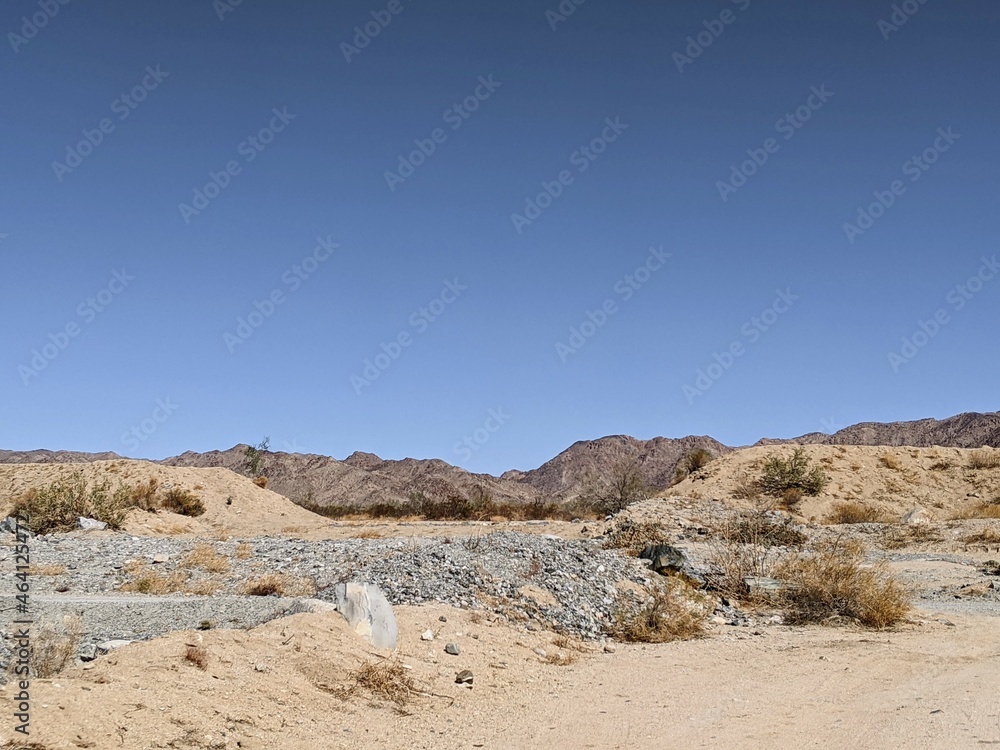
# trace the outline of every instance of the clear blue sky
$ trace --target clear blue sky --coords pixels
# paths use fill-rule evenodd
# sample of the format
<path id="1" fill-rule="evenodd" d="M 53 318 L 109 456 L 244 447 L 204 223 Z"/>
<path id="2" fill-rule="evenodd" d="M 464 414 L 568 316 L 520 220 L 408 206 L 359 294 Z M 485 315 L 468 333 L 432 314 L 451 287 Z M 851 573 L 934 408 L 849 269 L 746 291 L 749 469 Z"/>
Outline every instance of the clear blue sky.
<path id="1" fill-rule="evenodd" d="M 588 0 L 560 19 L 557 1 L 243 2 L 229 10 L 212 0 L 70 2 L 10 0 L 0 14 L 4 92 L 0 302 L 4 313 L 0 447 L 92 450 L 155 458 L 271 438 L 272 447 L 344 456 L 358 449 L 389 457 L 437 457 L 479 472 L 535 467 L 577 440 L 622 433 L 643 437 L 709 434 L 732 445 L 857 423 L 997 409 L 999 277 L 957 290 L 1000 250 L 1000 113 L 994 81 L 1000 79 L 999 6 L 989 1 L 908 3 L 916 13 L 891 29 L 892 3 L 749 0 L 658 4 Z M 879 192 L 888 207 L 861 233 L 846 228 Z M 256 329 L 237 326 L 276 290 L 280 301 Z M 388 366 L 365 385 L 365 360 Z M 901 339 L 916 334 L 920 348 L 905 350 Z M 377 36 L 354 38 L 367 21 Z"/>

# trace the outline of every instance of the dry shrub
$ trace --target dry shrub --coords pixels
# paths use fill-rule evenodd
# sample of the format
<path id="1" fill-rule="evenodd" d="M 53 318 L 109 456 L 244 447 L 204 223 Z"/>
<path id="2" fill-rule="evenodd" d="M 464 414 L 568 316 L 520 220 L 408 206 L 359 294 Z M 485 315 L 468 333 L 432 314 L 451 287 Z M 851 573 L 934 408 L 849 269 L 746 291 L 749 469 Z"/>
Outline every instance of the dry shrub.
<path id="1" fill-rule="evenodd" d="M 930 470 L 935 471 L 943 471 L 948 470 L 954 467 L 954 463 L 948 460 L 939 460 L 934 463 L 930 466 Z"/>
<path id="2" fill-rule="evenodd" d="M 48 485 L 29 489 L 14 500 L 11 515 L 27 516 L 29 528 L 36 534 L 73 530 L 79 517 L 89 517 L 106 523 L 110 529 L 120 529 L 129 511 L 133 508 L 132 487 L 122 483 L 113 489 L 107 480 L 88 485 L 80 471 L 70 476 L 56 481 Z"/>
<path id="3" fill-rule="evenodd" d="M 217 553 L 211 545 L 204 543 L 200 543 L 195 546 L 185 557 L 180 564 L 183 567 L 196 567 L 212 573 L 227 573 L 230 569 L 229 561 L 223 556 Z"/>
<path id="4" fill-rule="evenodd" d="M 700 637 L 704 632 L 705 622 L 712 609 L 706 597 L 682 580 L 672 577 L 667 577 L 652 586 L 649 591 L 649 597 L 638 606 L 627 604 L 620 606 L 615 615 L 614 622 L 609 629 L 609 635 L 626 642 L 663 643 Z"/>
<path id="5" fill-rule="evenodd" d="M 783 561 L 776 569 L 776 576 L 787 584 L 781 599 L 786 611 L 785 618 L 790 625 L 821 622 L 835 616 L 850 618 L 867 627 L 881 629 L 891 626 L 904 619 L 910 610 L 910 596 L 881 563 L 871 567 L 864 567 L 864 551 L 861 545 L 840 540 L 819 545 L 814 552 L 798 554 Z"/>
<path id="6" fill-rule="evenodd" d="M 81 617 L 74 615 L 64 616 L 61 626 L 48 622 L 34 627 L 32 635 L 29 663 L 30 674 L 38 678 L 47 678 L 60 672 L 75 661 L 83 630 Z M 13 660 L 7 670 L 10 672 L 15 664 Z"/>
<path id="7" fill-rule="evenodd" d="M 192 664 L 203 671 L 207 669 L 209 657 L 208 651 L 203 646 L 197 645 L 187 644 L 186 651 L 184 657 L 185 661 Z"/>
<path id="8" fill-rule="evenodd" d="M 699 448 L 685 455 L 679 462 L 675 470 L 675 475 L 672 482 L 674 484 L 678 483 L 689 476 L 697 473 L 712 461 L 714 457 L 712 453 L 705 449 Z"/>
<path id="9" fill-rule="evenodd" d="M 843 524 L 878 523 L 889 523 L 889 517 L 882 511 L 874 507 L 855 501 L 846 501 L 835 504 L 825 523 L 834 525 Z"/>
<path id="10" fill-rule="evenodd" d="M 66 573 L 66 568 L 62 565 L 37 565 L 33 564 L 28 567 L 27 572 L 29 576 L 56 576 Z"/>
<path id="11" fill-rule="evenodd" d="M 636 521 L 626 518 L 617 523 L 613 529 L 608 533 L 603 545 L 604 549 L 621 549 L 633 555 L 637 555 L 645 546 L 652 544 L 669 544 L 669 538 L 666 528 L 659 522 Z"/>
<path id="12" fill-rule="evenodd" d="M 961 538 L 962 542 L 968 544 L 1000 544 L 1000 532 L 993 528 L 988 527 L 976 532 L 971 533 Z"/>
<path id="13" fill-rule="evenodd" d="M 175 571 L 169 574 L 162 574 L 148 568 L 142 563 L 131 566 L 129 572 L 134 576 L 118 589 L 123 592 L 127 592 L 160 595 L 173 593 L 183 590 L 188 576 L 180 571 Z"/>
<path id="14" fill-rule="evenodd" d="M 978 470 L 990 470 L 1000 468 L 1000 451 L 984 448 L 971 452 L 967 465 L 969 469 Z"/>
<path id="15" fill-rule="evenodd" d="M 561 651 L 551 653 L 547 653 L 543 659 L 546 664 L 557 666 L 568 666 L 578 662 L 578 654 Z"/>
<path id="16" fill-rule="evenodd" d="M 987 519 L 1000 519 L 1000 503 L 996 502 L 980 502 L 962 509 L 952 516 L 952 520 Z"/>
<path id="17" fill-rule="evenodd" d="M 359 690 L 363 690 L 374 698 L 391 702 L 404 707 L 418 692 L 414 681 L 403 664 L 397 658 L 379 662 L 366 661 L 347 675 L 349 685 L 330 691 L 345 701 Z"/>
<path id="18" fill-rule="evenodd" d="M 553 637 L 552 644 L 557 648 L 566 651 L 574 651 L 580 653 L 590 653 L 592 649 L 582 642 L 561 634 Z"/>
<path id="19" fill-rule="evenodd" d="M 184 585 L 184 591 L 190 594 L 204 596 L 211 596 L 217 593 L 222 587 L 219 582 L 210 580 L 202 580 Z"/>
<path id="20" fill-rule="evenodd" d="M 191 517 L 195 517 L 201 515 L 205 512 L 205 506 L 201 499 L 187 490 L 179 488 L 170 488 L 163 496 L 161 500 L 161 506 L 168 511 Z"/>
<path id="21" fill-rule="evenodd" d="M 271 595 L 284 596 L 308 596 L 315 593 L 315 583 L 309 578 L 300 578 L 278 573 L 270 573 L 250 580 L 245 583 L 242 589 L 243 595 L 258 596 L 267 596 Z"/>
<path id="22" fill-rule="evenodd" d="M 789 517 L 775 516 L 763 510 L 738 514 L 734 519 L 730 519 L 718 532 L 718 536 L 727 542 L 764 547 L 800 547 L 808 541 L 807 536 L 797 528 Z"/>
<path id="23" fill-rule="evenodd" d="M 253 548 L 251 544 L 244 542 L 238 544 L 235 554 L 236 558 L 242 560 L 250 558 L 253 552 Z"/>
<path id="24" fill-rule="evenodd" d="M 268 477 L 264 476 L 258 476 L 252 480 L 255 485 L 265 490 L 268 485 Z"/>
<path id="25" fill-rule="evenodd" d="M 159 488 L 159 479 L 155 477 L 151 477 L 145 482 L 141 482 L 131 488 L 131 500 L 135 507 L 148 511 L 154 510 L 158 504 L 156 496 Z"/>
<path id="26" fill-rule="evenodd" d="M 902 470 L 902 465 L 899 459 L 895 454 L 889 453 L 884 453 L 879 458 L 880 463 L 886 468 L 897 471 Z"/>
<path id="27" fill-rule="evenodd" d="M 942 538 L 935 528 L 925 525 L 914 525 L 890 526 L 885 528 L 882 535 L 881 544 L 885 549 L 901 549 L 906 547 L 924 543 L 941 542 Z"/>
<path id="28" fill-rule="evenodd" d="M 365 529 L 360 531 L 353 535 L 357 539 L 378 539 L 382 538 L 382 533 L 376 530 L 369 529 Z"/>
<path id="29" fill-rule="evenodd" d="M 753 479 L 745 472 L 742 472 L 735 477 L 732 493 L 732 496 L 737 499 L 755 501 L 759 499 L 761 490 L 757 482 Z"/>

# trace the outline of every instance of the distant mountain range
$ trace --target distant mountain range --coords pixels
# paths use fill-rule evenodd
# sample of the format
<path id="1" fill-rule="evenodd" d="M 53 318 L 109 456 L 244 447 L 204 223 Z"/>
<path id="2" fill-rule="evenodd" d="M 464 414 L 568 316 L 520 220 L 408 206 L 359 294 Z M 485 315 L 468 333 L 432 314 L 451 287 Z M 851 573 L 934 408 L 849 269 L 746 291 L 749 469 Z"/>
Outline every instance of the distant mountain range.
<path id="1" fill-rule="evenodd" d="M 484 492 L 500 503 L 521 503 L 546 498 L 568 500 L 578 495 L 589 476 L 607 474 L 619 461 L 635 461 L 648 486 L 657 491 L 670 485 L 680 460 L 694 450 L 705 449 L 716 457 L 737 450 L 706 436 L 641 440 L 622 435 L 578 442 L 533 471 L 507 471 L 501 477 L 472 473 L 438 459 L 384 460 L 373 454 L 357 452 L 342 461 L 323 455 L 273 452 L 263 454 L 269 488 L 299 503 L 322 505 L 335 504 L 362 507 L 378 502 L 403 502 L 416 492 L 438 498 Z M 966 413 L 943 420 L 927 419 L 908 422 L 858 424 L 829 435 L 814 432 L 788 440 L 762 439 L 756 445 L 803 444 L 970 447 L 1000 447 L 1000 413 Z M 158 462 L 166 465 L 197 467 L 225 467 L 243 474 L 246 445 L 238 445 L 227 450 L 202 453 L 189 452 Z M 123 458 L 116 454 L 41 450 L 21 452 L 0 450 L 0 463 L 76 463 Z"/>

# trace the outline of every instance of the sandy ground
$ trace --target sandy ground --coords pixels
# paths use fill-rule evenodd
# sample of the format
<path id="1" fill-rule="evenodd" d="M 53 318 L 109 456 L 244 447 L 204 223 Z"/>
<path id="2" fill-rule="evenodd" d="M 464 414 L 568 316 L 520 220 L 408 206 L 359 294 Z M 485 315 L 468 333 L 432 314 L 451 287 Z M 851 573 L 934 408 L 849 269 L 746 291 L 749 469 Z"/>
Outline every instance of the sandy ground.
<path id="1" fill-rule="evenodd" d="M 248 631 L 184 632 L 127 647 L 33 686 L 32 738 L 46 748 L 427 748 L 552 748 L 844 748 L 969 748 L 1000 743 L 1000 619 L 918 614 L 895 633 L 775 626 L 761 631 L 719 625 L 703 640 L 653 646 L 619 645 L 616 652 L 560 650 L 578 659 L 565 667 L 545 662 L 533 649 L 559 654 L 551 633 L 531 633 L 498 623 L 470 621 L 470 613 L 443 607 L 398 608 L 402 637 L 399 656 L 423 693 L 401 708 L 360 693 L 343 700 L 329 691 L 348 684 L 347 672 L 366 659 L 381 660 L 391 654 L 371 652 L 336 614 L 295 615 Z M 187 644 L 203 645 L 210 658 L 205 672 L 184 660 Z M 471 689 L 454 684 L 455 673 L 470 668 L 476 677 Z M 0 690 L 0 715 L 11 716 L 12 687 Z M 449 640 L 462 646 L 458 657 L 442 652 Z M 420 632 L 435 630 L 435 641 L 420 641 Z M 0 738 L 12 737 L 9 718 Z"/>
<path id="2" fill-rule="evenodd" d="M 839 501 L 858 501 L 882 510 L 895 518 L 915 508 L 925 509 L 933 520 L 943 520 L 980 500 L 1000 499 L 1000 469 L 971 470 L 967 467 L 974 450 L 953 448 L 910 448 L 802 445 L 813 465 L 821 467 L 831 479 L 830 484 L 817 497 L 806 497 L 798 510 L 807 519 L 821 521 Z M 730 504 L 740 504 L 733 494 L 742 480 L 759 478 L 764 461 L 773 454 L 788 458 L 798 445 L 753 447 L 730 454 L 709 463 L 703 471 L 660 493 L 660 497 L 681 497 L 723 500 Z M 985 449 L 999 456 L 999 449 Z"/>

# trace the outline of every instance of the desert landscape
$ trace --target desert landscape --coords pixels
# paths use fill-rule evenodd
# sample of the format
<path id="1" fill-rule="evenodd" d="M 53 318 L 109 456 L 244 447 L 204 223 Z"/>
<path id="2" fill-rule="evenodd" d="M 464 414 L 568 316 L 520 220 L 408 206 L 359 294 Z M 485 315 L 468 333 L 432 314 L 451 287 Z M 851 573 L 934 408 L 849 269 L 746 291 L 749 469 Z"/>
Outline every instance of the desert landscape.
<path id="1" fill-rule="evenodd" d="M 0 554 L 6 571 L 3 712 L 18 712 L 16 559 L 25 545 L 30 551 L 30 738 L 0 729 L 5 748 L 384 748 L 971 747 L 1000 743 L 1000 713 L 992 697 L 1000 683 L 1000 416 L 968 413 L 950 420 L 856 426 L 835 434 L 731 448 L 706 437 L 642 441 L 620 436 L 575 444 L 539 469 L 478 476 L 438 460 L 384 461 L 367 453 L 336 459 L 268 451 L 262 444 L 153 462 L 95 453 L 0 452 L 0 511 L 8 516 Z M 397 638 L 388 647 L 355 621 L 337 592 L 358 585 L 384 596 Z M 18 513 L 32 532 L 15 533 Z M 370 623 L 387 614 L 373 604 Z"/>

